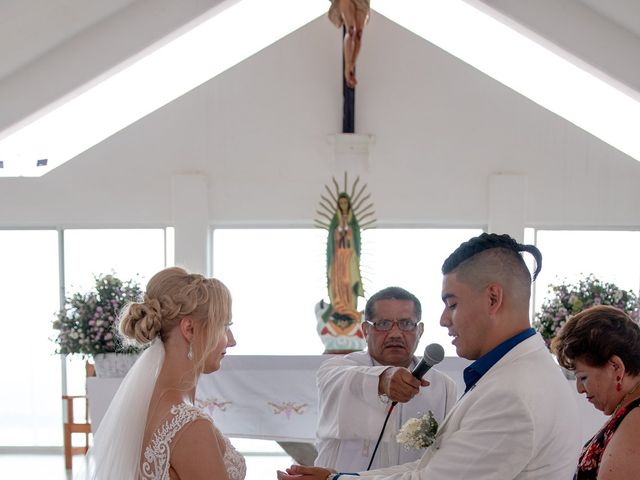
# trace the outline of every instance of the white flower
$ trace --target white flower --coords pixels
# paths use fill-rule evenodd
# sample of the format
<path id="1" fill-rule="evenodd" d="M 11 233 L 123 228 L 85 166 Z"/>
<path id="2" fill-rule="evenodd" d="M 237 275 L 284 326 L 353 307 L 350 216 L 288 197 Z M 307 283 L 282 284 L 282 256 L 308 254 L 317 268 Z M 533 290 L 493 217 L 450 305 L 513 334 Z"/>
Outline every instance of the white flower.
<path id="1" fill-rule="evenodd" d="M 432 411 L 428 411 L 428 413 L 419 418 L 411 418 L 401 428 L 396 437 L 397 442 L 403 445 L 408 449 L 412 448 L 417 449 L 421 449 L 426 448 L 432 444 L 436 435 L 438 427 L 438 423 L 434 417 Z"/>

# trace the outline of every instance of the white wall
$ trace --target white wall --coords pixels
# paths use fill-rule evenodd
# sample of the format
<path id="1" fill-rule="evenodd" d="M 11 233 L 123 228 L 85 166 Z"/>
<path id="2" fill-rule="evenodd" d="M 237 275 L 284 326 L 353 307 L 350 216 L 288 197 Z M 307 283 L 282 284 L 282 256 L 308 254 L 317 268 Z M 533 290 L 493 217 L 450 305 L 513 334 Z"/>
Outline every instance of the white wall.
<path id="1" fill-rule="evenodd" d="M 639 163 L 375 13 L 365 32 L 358 72 L 356 131 L 376 135 L 363 176 L 373 194 L 379 225 L 447 225 L 486 226 L 493 219 L 507 218 L 505 227 L 518 237 L 523 226 L 640 228 L 640 163 Z M 0 227 L 135 225 L 174 225 L 174 175 L 196 173 L 203 174 L 208 195 L 209 225 L 311 225 L 323 185 L 350 167 L 335 162 L 327 136 L 341 129 L 340 33 L 323 17 L 315 21 L 43 177 L 34 179 L 0 179 Z M 498 192 L 491 190 L 497 174 L 515 174 L 521 216 L 509 205 L 503 213 L 495 199 L 509 191 L 509 184 Z"/>

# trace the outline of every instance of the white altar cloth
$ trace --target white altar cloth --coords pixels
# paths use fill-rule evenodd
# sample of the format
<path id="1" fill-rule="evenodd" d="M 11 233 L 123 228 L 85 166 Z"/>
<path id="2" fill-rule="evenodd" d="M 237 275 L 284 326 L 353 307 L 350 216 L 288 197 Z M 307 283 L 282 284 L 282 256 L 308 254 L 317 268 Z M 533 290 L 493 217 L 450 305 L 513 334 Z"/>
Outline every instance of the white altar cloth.
<path id="1" fill-rule="evenodd" d="M 331 356 L 326 355 L 312 356 L 225 356 L 221 370 L 213 374 L 202 376 L 197 387 L 196 402 L 211 414 L 221 431 L 230 437 L 255 438 L 282 441 L 314 443 L 317 422 L 317 395 L 315 379 L 316 371 L 320 364 Z M 120 383 L 120 378 L 87 378 L 87 392 L 89 399 L 89 411 L 92 428 L 95 431 Z M 605 423 L 606 417 L 576 393 L 576 404 L 583 422 L 582 436 L 586 441 Z M 460 394 L 465 390 L 461 372 L 471 362 L 457 357 L 447 357 L 436 368 L 456 380 Z M 575 393 L 575 382 L 571 381 L 571 388 Z"/>
<path id="2" fill-rule="evenodd" d="M 308 442 L 313 441 L 317 418 L 317 399 L 315 379 L 315 372 L 324 358 L 316 356 L 278 357 L 254 357 L 239 356 L 224 359 L 222 371 L 203 376 L 199 382 L 196 394 L 196 401 L 202 407 L 215 419 L 216 424 L 226 435 L 250 438 L 269 438 L 277 441 Z"/>

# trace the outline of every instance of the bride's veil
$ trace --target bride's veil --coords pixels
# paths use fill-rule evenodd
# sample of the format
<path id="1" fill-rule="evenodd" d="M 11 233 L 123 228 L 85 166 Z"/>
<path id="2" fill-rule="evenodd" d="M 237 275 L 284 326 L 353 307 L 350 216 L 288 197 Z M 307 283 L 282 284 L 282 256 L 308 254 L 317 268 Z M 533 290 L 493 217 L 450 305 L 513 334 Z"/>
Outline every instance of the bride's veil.
<path id="1" fill-rule="evenodd" d="M 99 480 L 136 480 L 141 456 L 142 443 L 150 399 L 155 386 L 156 380 L 163 363 L 165 350 L 161 340 L 158 336 L 135 363 L 123 380 L 100 424 L 94 436 L 94 444 L 87 454 L 89 478 Z"/>

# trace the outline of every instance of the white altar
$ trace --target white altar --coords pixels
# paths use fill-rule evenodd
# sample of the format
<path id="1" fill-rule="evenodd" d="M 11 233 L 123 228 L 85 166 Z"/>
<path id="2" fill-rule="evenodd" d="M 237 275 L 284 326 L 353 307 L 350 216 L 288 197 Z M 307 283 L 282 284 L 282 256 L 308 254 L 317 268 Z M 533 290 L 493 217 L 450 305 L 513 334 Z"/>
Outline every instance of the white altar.
<path id="1" fill-rule="evenodd" d="M 213 374 L 202 376 L 197 387 L 196 400 L 200 406 L 211 414 L 220 430 L 231 437 L 266 439 L 284 442 L 314 443 L 317 418 L 317 399 L 315 377 L 318 366 L 330 356 L 225 356 L 221 370 Z M 120 383 L 120 378 L 87 378 L 87 392 L 89 399 L 89 411 L 92 427 L 95 431 Z M 607 418 L 575 391 L 575 384 L 571 380 L 571 389 L 576 393 L 576 406 L 579 410 L 583 428 L 582 435 L 586 442 L 604 423 Z M 447 357 L 436 368 L 456 380 L 460 394 L 465 390 L 461 372 L 471 362 L 457 357 Z"/>

